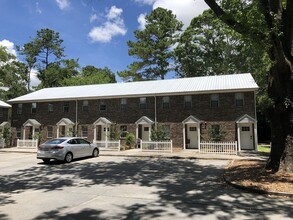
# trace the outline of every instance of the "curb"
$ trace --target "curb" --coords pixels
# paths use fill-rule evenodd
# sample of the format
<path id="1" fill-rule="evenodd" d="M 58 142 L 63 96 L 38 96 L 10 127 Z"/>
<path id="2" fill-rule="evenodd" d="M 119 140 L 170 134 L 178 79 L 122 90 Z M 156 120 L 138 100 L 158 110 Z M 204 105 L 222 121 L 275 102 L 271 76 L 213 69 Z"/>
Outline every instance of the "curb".
<path id="1" fill-rule="evenodd" d="M 264 195 L 271 195 L 280 196 L 284 196 L 288 197 L 293 198 L 293 193 L 280 192 L 270 191 L 259 189 L 254 187 L 244 186 L 236 183 L 229 180 L 225 177 L 225 174 L 223 174 L 223 179 L 225 183 L 237 189 L 239 189 L 250 193 L 254 193 Z"/>

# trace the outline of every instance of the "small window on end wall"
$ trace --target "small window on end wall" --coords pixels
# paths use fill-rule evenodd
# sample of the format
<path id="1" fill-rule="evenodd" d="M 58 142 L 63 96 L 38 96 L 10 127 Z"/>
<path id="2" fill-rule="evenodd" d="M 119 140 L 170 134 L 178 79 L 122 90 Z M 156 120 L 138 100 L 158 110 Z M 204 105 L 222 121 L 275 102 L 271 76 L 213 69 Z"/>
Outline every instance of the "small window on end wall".
<path id="1" fill-rule="evenodd" d="M 242 93 L 236 93 L 235 96 L 235 103 L 236 107 L 240 107 L 244 106 L 244 94 Z"/>
<path id="2" fill-rule="evenodd" d="M 142 97 L 138 100 L 140 100 L 139 105 L 139 109 L 146 109 L 146 97 Z"/>
<path id="3" fill-rule="evenodd" d="M 212 94 L 210 98 L 211 100 L 210 99 L 210 104 L 212 108 L 215 108 L 219 106 L 219 94 Z"/>
<path id="4" fill-rule="evenodd" d="M 100 103 L 99 107 L 100 111 L 106 111 L 106 105 L 104 101 L 100 101 Z"/>
<path id="5" fill-rule="evenodd" d="M 191 109 L 192 107 L 192 96 L 184 96 L 184 108 L 187 109 Z"/>

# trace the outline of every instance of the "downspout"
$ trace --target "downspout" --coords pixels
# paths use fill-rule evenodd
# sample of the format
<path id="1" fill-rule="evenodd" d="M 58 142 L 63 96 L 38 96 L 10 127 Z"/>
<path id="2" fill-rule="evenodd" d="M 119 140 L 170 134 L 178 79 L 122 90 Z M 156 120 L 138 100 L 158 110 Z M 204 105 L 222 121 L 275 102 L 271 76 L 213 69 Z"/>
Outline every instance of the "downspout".
<path id="1" fill-rule="evenodd" d="M 257 127 L 257 118 L 256 103 L 256 91 L 254 91 L 254 99 L 255 113 L 255 119 L 254 128 L 254 132 L 255 140 L 254 138 L 255 144 L 255 149 L 253 149 L 257 151 L 258 140 Z"/>
<path id="2" fill-rule="evenodd" d="M 156 96 L 154 96 L 154 98 L 155 104 L 154 102 L 155 108 L 154 107 L 155 112 L 154 110 L 155 115 L 155 119 L 154 117 L 155 121 L 155 129 L 157 132 L 157 107 Z"/>
<path id="3" fill-rule="evenodd" d="M 75 136 L 76 138 L 77 134 L 78 128 L 77 130 L 78 124 L 78 100 L 76 100 L 76 107 L 75 122 Z"/>

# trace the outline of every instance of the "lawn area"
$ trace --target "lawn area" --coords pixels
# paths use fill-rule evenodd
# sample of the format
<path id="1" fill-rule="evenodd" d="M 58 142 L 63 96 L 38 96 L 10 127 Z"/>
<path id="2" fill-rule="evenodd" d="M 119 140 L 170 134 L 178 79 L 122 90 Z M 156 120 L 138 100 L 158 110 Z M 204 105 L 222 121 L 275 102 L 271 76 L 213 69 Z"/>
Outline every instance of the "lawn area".
<path id="1" fill-rule="evenodd" d="M 270 145 L 258 145 L 258 150 L 259 152 L 270 153 Z"/>

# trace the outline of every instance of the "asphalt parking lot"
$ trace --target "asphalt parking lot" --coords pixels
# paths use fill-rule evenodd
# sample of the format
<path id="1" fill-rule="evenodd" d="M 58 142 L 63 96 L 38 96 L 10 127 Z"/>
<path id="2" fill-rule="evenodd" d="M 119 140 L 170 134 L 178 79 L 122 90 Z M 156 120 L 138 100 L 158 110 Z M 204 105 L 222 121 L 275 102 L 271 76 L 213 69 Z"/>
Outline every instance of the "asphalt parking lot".
<path id="1" fill-rule="evenodd" d="M 292 203 L 292 199 L 270 197 L 246 193 L 225 185 L 222 180 L 223 169 L 228 164 L 229 160 L 169 159 L 165 158 L 133 157 L 103 156 L 78 160 L 68 164 L 53 161 L 46 165 L 36 159 L 35 154 L 23 153 L 10 153 L 0 152 L 0 219 L 6 220 L 15 219 L 123 219 L 252 219 L 293 219 Z"/>

